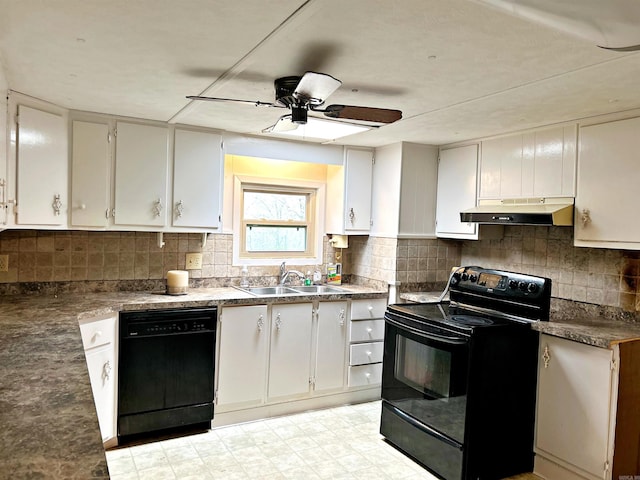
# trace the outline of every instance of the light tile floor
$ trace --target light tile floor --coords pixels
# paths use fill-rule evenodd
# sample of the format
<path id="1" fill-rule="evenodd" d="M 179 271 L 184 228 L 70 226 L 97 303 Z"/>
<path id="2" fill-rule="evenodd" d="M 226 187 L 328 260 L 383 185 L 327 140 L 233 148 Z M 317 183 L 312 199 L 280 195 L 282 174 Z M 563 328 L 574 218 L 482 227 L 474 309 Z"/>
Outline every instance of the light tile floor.
<path id="1" fill-rule="evenodd" d="M 108 451 L 107 460 L 112 480 L 162 480 L 166 479 L 193 480 L 222 479 L 226 480 L 257 479 L 273 480 L 288 479 L 368 479 L 437 480 L 431 474 L 383 441 L 379 433 L 380 401 L 304 413 L 220 428 L 197 434 Z M 517 479 L 537 479 L 533 476 Z"/>

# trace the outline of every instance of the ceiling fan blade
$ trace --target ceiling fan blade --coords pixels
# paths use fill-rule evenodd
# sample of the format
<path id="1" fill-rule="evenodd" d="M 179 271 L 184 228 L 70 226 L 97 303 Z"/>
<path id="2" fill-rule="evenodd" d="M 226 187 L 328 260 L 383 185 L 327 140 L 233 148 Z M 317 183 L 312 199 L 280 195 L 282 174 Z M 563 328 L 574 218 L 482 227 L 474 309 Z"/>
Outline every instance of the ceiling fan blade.
<path id="1" fill-rule="evenodd" d="M 330 105 L 323 110 L 314 110 L 324 113 L 325 116 L 332 118 L 355 120 L 382 123 L 392 123 L 402 118 L 402 112 L 398 110 L 369 107 L 342 105 Z"/>
<path id="2" fill-rule="evenodd" d="M 302 77 L 297 85 L 293 94 L 296 98 L 304 100 L 313 105 L 321 105 L 325 100 L 330 95 L 341 86 L 342 82 L 331 75 L 313 72 L 306 72 Z"/>
<path id="3" fill-rule="evenodd" d="M 218 102 L 230 102 L 235 103 L 250 104 L 256 106 L 262 106 L 284 108 L 280 106 L 272 103 L 257 101 L 246 100 L 223 98 L 214 97 L 196 96 L 188 96 L 185 98 L 192 100 L 200 100 Z"/>
<path id="4" fill-rule="evenodd" d="M 274 133 L 290 131 L 297 129 L 300 125 L 291 121 L 291 114 L 281 116 L 275 124 L 263 130 L 263 133 Z"/>

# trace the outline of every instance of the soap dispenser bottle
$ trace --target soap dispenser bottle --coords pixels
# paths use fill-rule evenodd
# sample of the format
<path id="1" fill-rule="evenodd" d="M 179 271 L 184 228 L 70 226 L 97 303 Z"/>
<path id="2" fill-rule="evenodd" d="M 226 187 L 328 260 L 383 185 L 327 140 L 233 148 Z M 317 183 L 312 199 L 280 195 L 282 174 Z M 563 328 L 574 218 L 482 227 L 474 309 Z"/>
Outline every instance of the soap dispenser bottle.
<path id="1" fill-rule="evenodd" d="M 246 265 L 244 265 L 241 271 L 241 278 L 240 287 L 243 288 L 248 288 L 249 286 L 248 273 L 248 269 Z"/>

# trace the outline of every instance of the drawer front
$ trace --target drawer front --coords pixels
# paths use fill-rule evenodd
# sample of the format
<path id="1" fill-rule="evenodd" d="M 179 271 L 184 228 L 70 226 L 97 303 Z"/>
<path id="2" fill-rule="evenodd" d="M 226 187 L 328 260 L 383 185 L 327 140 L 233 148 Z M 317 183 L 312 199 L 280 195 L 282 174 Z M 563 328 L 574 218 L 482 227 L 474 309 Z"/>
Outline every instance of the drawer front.
<path id="1" fill-rule="evenodd" d="M 364 342 L 379 341 L 384 339 L 384 319 L 378 319 L 376 320 L 363 320 L 350 322 L 350 342 Z"/>
<path id="2" fill-rule="evenodd" d="M 360 387 L 377 385 L 381 383 L 382 373 L 382 363 L 378 363 L 374 364 L 357 366 L 353 366 L 349 367 L 348 384 L 349 387 Z"/>
<path id="3" fill-rule="evenodd" d="M 350 365 L 359 365 L 382 362 L 384 346 L 384 342 L 374 342 L 370 343 L 352 344 L 350 347 Z"/>
<path id="4" fill-rule="evenodd" d="M 353 300 L 351 304 L 351 320 L 359 320 L 383 318 L 387 305 L 387 299 L 383 298 L 379 298 L 377 299 L 371 299 Z"/>
<path id="5" fill-rule="evenodd" d="M 80 326 L 81 334 L 84 347 L 85 350 L 95 347 L 115 342 L 116 318 L 114 315 L 109 317 L 93 320 L 81 321 Z"/>

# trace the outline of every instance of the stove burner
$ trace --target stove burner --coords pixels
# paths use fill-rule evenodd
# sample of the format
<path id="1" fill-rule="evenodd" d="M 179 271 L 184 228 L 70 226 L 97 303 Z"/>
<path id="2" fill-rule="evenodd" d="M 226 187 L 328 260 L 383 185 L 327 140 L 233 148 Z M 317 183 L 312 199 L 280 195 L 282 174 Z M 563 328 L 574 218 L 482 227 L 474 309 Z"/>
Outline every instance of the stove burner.
<path id="1" fill-rule="evenodd" d="M 490 325 L 494 323 L 493 320 L 486 318 L 469 315 L 452 315 L 448 318 L 454 322 L 463 325 L 471 326 L 475 326 Z"/>

